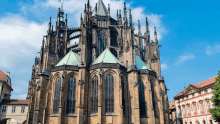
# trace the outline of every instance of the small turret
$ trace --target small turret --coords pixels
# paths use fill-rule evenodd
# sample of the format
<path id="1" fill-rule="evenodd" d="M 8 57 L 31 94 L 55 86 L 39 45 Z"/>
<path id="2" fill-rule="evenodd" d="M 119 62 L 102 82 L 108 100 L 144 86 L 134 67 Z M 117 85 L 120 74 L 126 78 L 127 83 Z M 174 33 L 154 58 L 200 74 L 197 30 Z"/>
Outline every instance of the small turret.
<path id="1" fill-rule="evenodd" d="M 154 27 L 154 32 L 155 42 L 158 42 L 157 37 L 156 27 Z"/>
<path id="2" fill-rule="evenodd" d="M 140 36 L 141 35 L 141 31 L 140 20 L 138 20 L 138 35 Z"/>
<path id="3" fill-rule="evenodd" d="M 66 28 L 67 26 L 67 15 L 66 13 L 65 25 Z"/>
<path id="4" fill-rule="evenodd" d="M 89 13 L 90 9 L 90 4 L 89 0 L 87 2 L 87 10 Z"/>
<path id="5" fill-rule="evenodd" d="M 149 29 L 148 20 L 146 16 L 146 32 L 148 35 Z"/>
<path id="6" fill-rule="evenodd" d="M 132 20 L 131 9 L 129 11 L 129 19 L 130 27 L 132 30 Z"/>
<path id="7" fill-rule="evenodd" d="M 119 24 L 123 23 L 121 21 L 121 8 L 119 11 Z"/>
<path id="8" fill-rule="evenodd" d="M 124 1 L 124 20 L 123 18 L 124 22 L 127 22 L 127 12 L 126 7 L 126 3 Z"/>
<path id="9" fill-rule="evenodd" d="M 108 15 L 110 18 L 110 4 L 108 4 Z"/>

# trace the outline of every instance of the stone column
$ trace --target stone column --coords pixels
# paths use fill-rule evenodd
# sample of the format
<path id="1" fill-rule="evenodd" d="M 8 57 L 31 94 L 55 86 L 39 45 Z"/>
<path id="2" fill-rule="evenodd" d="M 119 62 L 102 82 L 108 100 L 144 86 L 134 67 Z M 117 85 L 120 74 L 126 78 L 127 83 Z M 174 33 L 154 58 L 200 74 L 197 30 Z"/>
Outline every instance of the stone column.
<path id="1" fill-rule="evenodd" d="M 123 124 L 123 107 L 124 107 L 126 106 L 122 106 L 122 95 L 123 95 L 122 90 L 122 86 L 121 82 L 122 84 L 120 73 L 119 75 L 119 81 L 118 79 L 119 83 L 118 81 L 119 87 L 119 104 L 120 108 L 119 121 L 120 124 Z"/>
<path id="2" fill-rule="evenodd" d="M 96 123 L 101 124 L 102 122 L 102 118 L 101 120 L 102 116 L 102 99 L 103 89 L 102 91 L 103 87 L 103 73 L 101 68 L 99 72 L 100 74 L 100 82 L 98 92 L 98 122 Z"/>

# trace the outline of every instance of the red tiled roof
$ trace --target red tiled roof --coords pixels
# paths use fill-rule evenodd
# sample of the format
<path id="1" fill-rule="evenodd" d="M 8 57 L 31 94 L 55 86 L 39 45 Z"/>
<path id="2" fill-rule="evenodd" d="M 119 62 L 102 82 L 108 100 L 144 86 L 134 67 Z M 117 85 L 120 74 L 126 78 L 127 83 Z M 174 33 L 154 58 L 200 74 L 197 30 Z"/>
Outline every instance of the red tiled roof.
<path id="1" fill-rule="evenodd" d="M 191 84 L 185 89 L 181 92 L 174 97 L 176 97 L 181 95 L 185 93 L 188 87 L 191 85 L 197 88 L 199 88 L 201 84 L 201 88 L 213 83 L 215 83 L 216 80 L 214 79 L 218 76 L 215 76 L 207 80 L 201 82 L 197 84 Z"/>
<path id="2" fill-rule="evenodd" d="M 197 84 L 191 84 L 194 86 L 198 88 L 199 88 L 201 84 L 201 87 L 203 87 L 213 83 L 217 80 L 214 79 L 218 76 L 214 76 L 216 77 L 213 77 L 209 79 L 204 81 Z"/>
<path id="3" fill-rule="evenodd" d="M 9 99 L 11 100 L 4 100 L 3 99 L 2 104 L 6 104 L 5 105 L 7 104 L 12 105 L 23 105 L 28 104 L 29 100 L 13 99 Z"/>
<path id="4" fill-rule="evenodd" d="M 0 80 L 4 80 L 7 75 L 8 74 L 5 74 L 0 68 Z"/>

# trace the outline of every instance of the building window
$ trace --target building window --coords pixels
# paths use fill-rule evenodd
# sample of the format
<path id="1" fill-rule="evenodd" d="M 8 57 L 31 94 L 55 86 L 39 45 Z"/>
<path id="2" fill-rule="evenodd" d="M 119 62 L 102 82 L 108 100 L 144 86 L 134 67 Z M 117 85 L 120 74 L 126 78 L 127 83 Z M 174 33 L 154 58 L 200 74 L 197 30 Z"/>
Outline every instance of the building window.
<path id="1" fill-rule="evenodd" d="M 210 108 L 210 104 L 208 100 L 207 102 L 207 108 L 209 111 Z"/>
<path id="2" fill-rule="evenodd" d="M 109 73 L 106 77 L 105 82 L 105 112 L 108 113 L 113 113 L 114 111 L 114 77 L 110 74 Z"/>
<path id="3" fill-rule="evenodd" d="M 210 120 L 210 124 L 213 124 L 212 120 Z"/>
<path id="4" fill-rule="evenodd" d="M 206 93 L 208 93 L 206 89 L 205 92 Z"/>
<path id="5" fill-rule="evenodd" d="M 190 105 L 188 105 L 188 113 L 190 113 Z"/>
<path id="6" fill-rule="evenodd" d="M 203 120 L 203 124 L 206 124 L 205 120 L 204 122 Z"/>
<path id="7" fill-rule="evenodd" d="M 21 113 L 24 113 L 25 111 L 25 106 L 22 106 L 21 109 Z"/>
<path id="8" fill-rule="evenodd" d="M 200 103 L 201 111 L 203 111 L 203 102 Z"/>
<path id="9" fill-rule="evenodd" d="M 196 112 L 197 111 L 196 106 L 196 102 L 194 105 L 194 112 Z"/>
<path id="10" fill-rule="evenodd" d="M 124 116 L 125 114 L 125 89 L 124 80 L 123 76 L 121 76 L 121 80 L 122 94 L 122 101 L 123 111 Z"/>
<path id="11" fill-rule="evenodd" d="M 143 81 L 139 79 L 139 88 L 138 86 L 139 92 L 139 105 L 140 109 L 139 107 L 140 113 L 140 117 L 145 117 L 146 115 L 146 109 L 145 94 L 145 90 Z"/>
<path id="12" fill-rule="evenodd" d="M 98 77 L 96 74 L 92 79 L 92 107 L 90 108 L 92 108 L 91 112 L 93 113 L 97 113 L 98 111 Z"/>
<path id="13" fill-rule="evenodd" d="M 66 110 L 67 114 L 74 114 L 75 112 L 75 99 L 76 85 L 76 78 L 72 75 L 71 75 L 68 80 L 68 92 L 67 101 L 67 105 L 66 109 L 68 110 Z"/>
<path id="14" fill-rule="evenodd" d="M 106 49 L 107 43 L 107 37 L 104 30 L 102 29 L 98 32 L 98 36 L 97 49 L 97 55 L 96 53 L 97 57 Z"/>
<path id="15" fill-rule="evenodd" d="M 6 113 L 6 109 L 7 107 L 8 106 L 4 105 L 2 107 L 2 113 Z"/>
<path id="16" fill-rule="evenodd" d="M 194 93 L 193 92 L 192 97 L 194 97 Z"/>
<path id="17" fill-rule="evenodd" d="M 186 110 L 184 105 L 183 110 L 183 114 L 186 114 Z"/>
<path id="18" fill-rule="evenodd" d="M 59 75 L 56 79 L 55 84 L 54 98 L 53 111 L 54 114 L 57 114 L 59 110 L 60 98 L 61 84 L 61 79 Z"/>
<path id="19" fill-rule="evenodd" d="M 12 113 L 15 113 L 16 109 L 16 106 L 12 106 Z"/>

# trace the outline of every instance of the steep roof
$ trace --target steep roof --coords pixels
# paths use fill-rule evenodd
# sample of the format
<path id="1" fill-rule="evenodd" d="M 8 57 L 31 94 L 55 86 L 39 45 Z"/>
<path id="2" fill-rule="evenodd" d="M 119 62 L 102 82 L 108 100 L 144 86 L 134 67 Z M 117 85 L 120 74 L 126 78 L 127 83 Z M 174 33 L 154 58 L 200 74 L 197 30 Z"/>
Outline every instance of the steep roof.
<path id="1" fill-rule="evenodd" d="M 108 12 L 102 0 L 99 0 L 97 4 L 97 15 L 104 16 L 108 16 Z M 96 14 L 95 11 L 96 8 L 95 8 L 92 15 L 94 16 Z"/>
<path id="2" fill-rule="evenodd" d="M 180 96 L 186 92 L 187 92 L 187 88 L 188 89 L 192 86 L 197 89 L 200 88 L 200 84 L 201 85 L 201 89 L 202 88 L 210 84 L 215 83 L 216 80 L 214 79 L 218 76 L 215 76 L 211 78 L 201 82 L 197 84 L 191 84 L 186 88 L 175 96 L 176 97 Z"/>
<path id="3" fill-rule="evenodd" d="M 76 65 L 76 66 L 80 64 L 80 56 L 77 54 L 71 51 L 63 57 L 63 59 L 55 66 L 60 66 L 65 64 L 66 65 Z"/>
<path id="4" fill-rule="evenodd" d="M 92 64 L 96 64 L 104 62 L 102 63 L 117 63 L 121 64 L 121 62 L 110 52 L 108 48 L 106 48 L 99 56 Z"/>
<path id="5" fill-rule="evenodd" d="M 5 74 L 1 69 L 0 72 L 0 80 L 4 80 L 7 75 L 8 74 Z"/>
<path id="6" fill-rule="evenodd" d="M 141 59 L 135 52 L 135 62 L 137 69 L 146 69 L 151 70 Z"/>
<path id="7" fill-rule="evenodd" d="M 29 100 L 13 99 L 7 100 L 4 99 L 2 102 L 3 105 L 7 105 L 5 104 L 10 105 L 28 105 Z"/>

